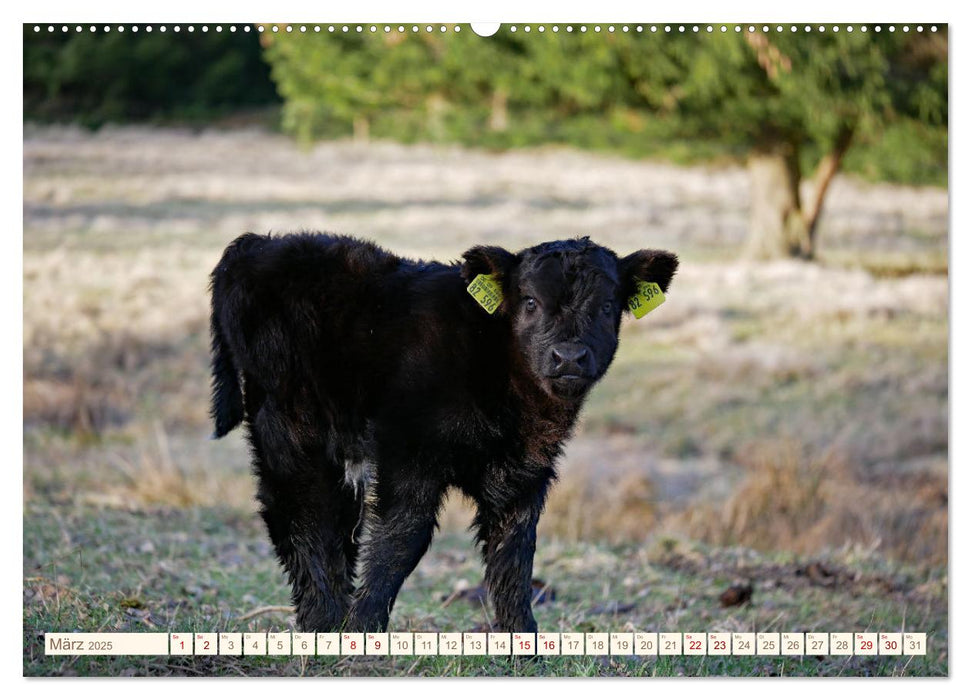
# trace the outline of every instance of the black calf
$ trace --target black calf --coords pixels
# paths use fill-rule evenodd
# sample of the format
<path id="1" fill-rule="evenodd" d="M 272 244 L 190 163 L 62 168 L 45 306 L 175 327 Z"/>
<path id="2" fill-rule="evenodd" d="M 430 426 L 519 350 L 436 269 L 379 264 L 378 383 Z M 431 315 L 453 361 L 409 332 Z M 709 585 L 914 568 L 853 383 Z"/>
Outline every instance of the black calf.
<path id="1" fill-rule="evenodd" d="M 678 265 L 674 254 L 644 249 L 622 258 L 586 239 L 545 243 L 515 254 L 501 248 L 478 246 L 466 252 L 461 266 L 409 261 L 355 238 L 305 233 L 278 237 L 244 234 L 229 246 L 212 274 L 212 413 L 218 438 L 245 420 L 259 486 L 261 512 L 291 584 L 298 625 L 303 630 L 384 630 L 399 588 L 429 547 L 445 491 L 454 486 L 476 502 L 475 528 L 486 566 L 486 580 L 500 627 L 507 631 L 536 631 L 529 598 L 537 525 L 561 450 L 588 390 L 605 372 L 616 352 L 621 315 L 641 282 L 654 282 L 665 291 Z"/>

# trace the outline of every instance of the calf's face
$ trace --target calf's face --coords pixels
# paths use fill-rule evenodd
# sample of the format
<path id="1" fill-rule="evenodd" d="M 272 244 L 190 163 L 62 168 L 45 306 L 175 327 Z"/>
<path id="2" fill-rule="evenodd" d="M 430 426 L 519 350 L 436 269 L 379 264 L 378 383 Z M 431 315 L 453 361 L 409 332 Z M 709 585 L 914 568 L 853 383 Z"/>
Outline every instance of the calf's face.
<path id="1" fill-rule="evenodd" d="M 676 256 L 665 251 L 641 250 L 621 259 L 610 250 L 583 238 L 542 244 L 514 254 L 499 247 L 479 246 L 465 252 L 462 274 L 469 283 L 479 274 L 491 274 L 502 287 L 503 302 L 496 313 L 508 319 L 517 348 L 534 378 L 546 393 L 559 400 L 573 402 L 582 400 L 593 384 L 604 375 L 616 352 L 621 316 L 639 281 L 656 282 L 665 292 L 678 265 Z"/>

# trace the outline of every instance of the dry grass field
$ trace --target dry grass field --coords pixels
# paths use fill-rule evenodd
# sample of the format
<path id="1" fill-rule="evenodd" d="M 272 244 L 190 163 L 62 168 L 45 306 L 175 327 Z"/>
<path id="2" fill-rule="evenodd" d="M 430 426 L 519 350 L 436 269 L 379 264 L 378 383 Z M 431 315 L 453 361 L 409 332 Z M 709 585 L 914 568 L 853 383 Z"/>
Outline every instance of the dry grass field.
<path id="1" fill-rule="evenodd" d="M 132 624 L 126 603 L 152 600 L 156 578 L 95 577 L 78 570 L 76 557 L 97 558 L 105 539 L 118 542 L 118 566 L 141 559 L 228 564 L 202 546 L 237 530 L 263 563 L 257 587 L 219 602 L 217 571 L 205 571 L 162 596 L 200 614 L 207 605 L 227 620 L 258 604 L 285 604 L 285 588 L 254 514 L 253 486 L 242 436 L 208 441 L 207 276 L 225 245 L 240 233 L 316 229 L 362 235 L 400 254 L 450 260 L 481 241 L 516 248 L 551 239 L 587 235 L 623 254 L 637 247 L 666 247 L 683 260 L 665 305 L 641 321 L 625 320 L 617 360 L 588 403 L 542 523 L 538 574 L 566 586 L 572 560 L 585 577 L 612 566 L 626 597 L 663 586 L 660 572 L 681 551 L 710 553 L 679 558 L 672 571 L 701 577 L 705 561 L 756 580 L 775 567 L 822 560 L 838 571 L 857 570 L 856 583 L 892 570 L 882 594 L 880 621 L 900 627 L 902 610 L 917 610 L 946 644 L 948 462 L 948 200 L 943 190 L 870 185 L 837 178 L 820 228 L 821 263 L 738 261 L 745 232 L 748 190 L 744 169 L 680 168 L 551 148 L 500 154 L 443 147 L 328 143 L 303 151 L 282 136 L 251 130 L 193 132 L 147 128 L 108 128 L 97 133 L 26 126 L 24 148 L 24 507 L 25 628 L 53 621 L 52 597 L 104 600 L 109 629 Z M 477 577 L 465 504 L 453 498 L 443 516 L 443 550 L 423 563 L 401 600 L 407 615 L 417 615 L 406 594 L 425 585 L 448 592 L 454 582 L 441 557 L 458 557 L 468 577 Z M 931 667 L 843 668 L 842 673 L 947 673 L 946 645 Z M 68 672 L 71 668 L 34 663 L 35 640 L 26 639 L 25 673 Z M 576 593 L 585 608 L 619 594 L 578 583 Z M 636 624 L 660 623 L 664 608 L 647 606 Z M 811 623 L 797 606 L 783 619 L 801 627 Z M 690 606 L 679 583 L 664 579 L 681 606 Z M 172 553 L 188 541 L 195 547 L 182 561 Z M 173 618 L 156 610 L 155 625 L 171 625 Z M 158 520 L 159 540 L 143 528 Z M 746 556 L 760 563 L 740 574 Z M 275 600 L 251 599 L 269 589 Z M 180 673 L 140 667 L 135 672 Z"/>

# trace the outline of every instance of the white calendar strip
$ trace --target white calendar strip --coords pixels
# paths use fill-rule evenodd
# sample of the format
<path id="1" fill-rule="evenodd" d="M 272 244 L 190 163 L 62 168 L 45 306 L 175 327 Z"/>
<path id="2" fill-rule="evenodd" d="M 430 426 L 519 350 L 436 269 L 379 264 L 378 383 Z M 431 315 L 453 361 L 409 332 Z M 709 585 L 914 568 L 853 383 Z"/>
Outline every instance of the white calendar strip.
<path id="1" fill-rule="evenodd" d="M 45 633 L 45 655 L 169 655 L 169 634 L 160 633 Z"/>
<path id="2" fill-rule="evenodd" d="M 47 655 L 165 655 L 182 656 L 205 655 L 256 656 L 395 656 L 451 655 L 458 656 L 703 656 L 756 655 L 760 656 L 895 655 L 926 655 L 927 633 L 795 633 L 761 632 L 757 633 L 645 632 L 595 633 L 435 633 L 431 632 L 347 633 L 246 632 L 238 633 L 45 633 L 45 651 Z"/>

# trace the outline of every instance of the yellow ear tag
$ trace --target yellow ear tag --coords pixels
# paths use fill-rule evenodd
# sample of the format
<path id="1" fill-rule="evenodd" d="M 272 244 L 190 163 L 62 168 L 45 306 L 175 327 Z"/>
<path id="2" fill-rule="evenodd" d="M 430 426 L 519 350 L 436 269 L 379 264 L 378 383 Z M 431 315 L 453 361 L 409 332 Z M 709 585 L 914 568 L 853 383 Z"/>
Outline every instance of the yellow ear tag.
<path id="1" fill-rule="evenodd" d="M 628 303 L 628 308 L 638 320 L 665 302 L 665 297 L 658 284 L 653 282 L 648 282 L 638 281 L 636 293 L 629 298 Z"/>
<path id="2" fill-rule="evenodd" d="M 503 295 L 500 283 L 492 275 L 478 274 L 467 288 L 467 290 L 473 297 L 489 314 L 493 314 L 503 301 Z"/>

